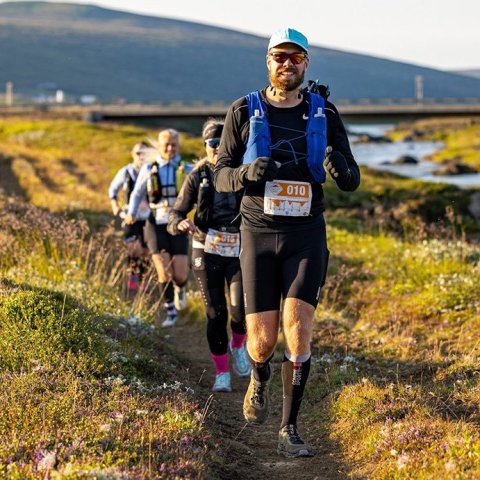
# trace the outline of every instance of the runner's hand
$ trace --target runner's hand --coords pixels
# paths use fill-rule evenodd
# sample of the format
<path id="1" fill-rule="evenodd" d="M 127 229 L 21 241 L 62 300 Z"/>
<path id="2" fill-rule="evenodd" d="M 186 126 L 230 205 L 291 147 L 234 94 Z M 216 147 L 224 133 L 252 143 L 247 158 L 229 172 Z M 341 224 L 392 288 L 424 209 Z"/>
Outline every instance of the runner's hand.
<path id="1" fill-rule="evenodd" d="M 136 222 L 136 218 L 133 215 L 127 214 L 124 220 L 125 224 L 130 225 L 134 224 Z"/>
<path id="2" fill-rule="evenodd" d="M 277 173 L 279 168 L 276 162 L 272 158 L 268 157 L 259 157 L 250 164 L 247 170 L 246 175 L 247 180 L 254 182 L 266 181 L 274 179 Z"/>
<path id="3" fill-rule="evenodd" d="M 326 171 L 328 171 L 333 178 L 335 179 L 346 176 L 349 170 L 349 167 L 345 158 L 343 154 L 337 151 L 332 151 L 332 147 L 328 146 L 326 150 L 326 156 L 323 164 Z"/>
<path id="4" fill-rule="evenodd" d="M 189 233 L 193 234 L 197 232 L 197 228 L 194 224 L 190 219 L 185 219 L 181 221 L 180 221 L 177 226 L 177 230 L 184 233 Z"/>

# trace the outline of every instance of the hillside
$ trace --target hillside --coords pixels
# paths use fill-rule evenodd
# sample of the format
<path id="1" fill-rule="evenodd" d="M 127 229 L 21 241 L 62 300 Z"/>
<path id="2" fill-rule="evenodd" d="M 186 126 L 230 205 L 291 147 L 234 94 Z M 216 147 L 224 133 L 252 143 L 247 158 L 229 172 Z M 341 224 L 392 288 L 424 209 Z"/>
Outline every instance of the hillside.
<path id="1" fill-rule="evenodd" d="M 467 69 L 465 70 L 460 70 L 455 72 L 463 75 L 475 78 L 480 78 L 480 69 Z"/>
<path id="2" fill-rule="evenodd" d="M 93 94 L 103 101 L 111 101 L 121 97 L 129 101 L 153 102 L 158 101 L 229 101 L 266 83 L 264 57 L 267 39 L 226 29 L 170 19 L 137 15 L 92 6 L 35 2 L 7 2 L 0 5 L 0 86 L 11 80 L 17 93 L 34 95 L 49 87 L 62 89 L 69 95 Z M 464 98 L 479 97 L 480 79 L 460 75 L 374 57 L 318 47 L 312 47 L 309 78 L 317 78 L 330 85 L 334 98 L 356 99 L 363 98 L 412 98 L 414 90 L 414 76 L 423 75 L 425 97 L 444 98 Z"/>

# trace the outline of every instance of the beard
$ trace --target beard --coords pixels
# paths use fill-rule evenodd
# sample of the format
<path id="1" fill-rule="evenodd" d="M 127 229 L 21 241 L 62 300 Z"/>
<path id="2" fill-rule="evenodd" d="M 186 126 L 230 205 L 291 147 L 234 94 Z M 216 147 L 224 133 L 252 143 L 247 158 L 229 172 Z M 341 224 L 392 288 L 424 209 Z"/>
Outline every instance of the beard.
<path id="1" fill-rule="evenodd" d="M 276 72 L 269 71 L 269 77 L 270 85 L 282 91 L 286 92 L 295 90 L 303 84 L 305 72 L 299 73 L 296 69 L 288 68 L 278 69 Z M 290 78 L 283 78 L 280 74 L 284 72 L 292 72 L 294 75 Z"/>

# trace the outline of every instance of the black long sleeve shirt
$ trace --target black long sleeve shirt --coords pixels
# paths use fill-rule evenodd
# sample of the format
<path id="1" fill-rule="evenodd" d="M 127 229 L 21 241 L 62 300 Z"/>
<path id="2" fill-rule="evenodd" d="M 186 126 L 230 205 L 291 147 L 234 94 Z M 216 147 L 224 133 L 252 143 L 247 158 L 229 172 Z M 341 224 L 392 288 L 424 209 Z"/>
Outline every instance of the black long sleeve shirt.
<path id="1" fill-rule="evenodd" d="M 198 242 L 203 243 L 209 228 L 220 230 L 225 229 L 229 231 L 238 231 L 239 223 L 239 210 L 241 193 L 229 193 L 213 191 L 212 200 L 212 204 L 206 207 L 210 208 L 210 212 L 208 225 L 199 225 L 196 221 L 194 222 L 200 230 L 194 234 L 193 239 Z M 206 182 L 211 182 L 213 178 L 212 165 L 205 159 L 197 163 L 196 167 L 189 174 L 184 182 L 169 216 L 168 232 L 174 235 L 182 233 L 178 231 L 178 225 L 195 207 L 199 208 L 197 201 L 202 181 L 202 177 L 200 173 L 200 169 L 206 169 L 207 173 Z"/>
<path id="2" fill-rule="evenodd" d="M 288 140 L 289 144 L 283 143 L 277 148 L 272 148 L 271 157 L 282 164 L 276 176 L 276 180 L 286 180 L 310 182 L 312 190 L 312 199 L 310 216 L 287 216 L 264 214 L 264 197 L 265 183 L 249 182 L 246 178 L 247 165 L 242 165 L 242 158 L 245 152 L 249 133 L 249 117 L 248 106 L 244 96 L 233 103 L 227 114 L 219 150 L 217 163 L 214 170 L 216 191 L 223 192 L 245 190 L 241 205 L 242 229 L 261 232 L 282 232 L 303 229 L 310 229 L 317 225 L 325 208 L 323 188 L 321 184 L 313 179 L 306 162 L 307 152 L 307 144 L 305 134 L 309 109 L 307 94 L 300 104 L 290 108 L 279 108 L 271 105 L 266 102 L 272 145 L 276 144 L 281 140 Z M 325 101 L 325 110 L 327 129 L 327 145 L 343 154 L 349 167 L 347 174 L 334 180 L 341 190 L 354 191 L 360 184 L 360 172 L 351 151 L 345 128 L 336 107 L 330 102 Z"/>

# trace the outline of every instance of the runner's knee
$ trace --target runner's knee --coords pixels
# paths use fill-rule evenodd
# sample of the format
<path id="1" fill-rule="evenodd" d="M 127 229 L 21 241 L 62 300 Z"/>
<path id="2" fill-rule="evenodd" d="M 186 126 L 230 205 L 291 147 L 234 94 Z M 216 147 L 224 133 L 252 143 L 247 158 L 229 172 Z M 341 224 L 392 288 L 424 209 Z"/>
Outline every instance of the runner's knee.
<path id="1" fill-rule="evenodd" d="M 276 342 L 276 338 L 274 339 L 261 338 L 253 336 L 248 336 L 247 341 L 248 351 L 253 360 L 257 362 L 263 362 L 267 360 L 273 352 L 275 348 Z"/>

